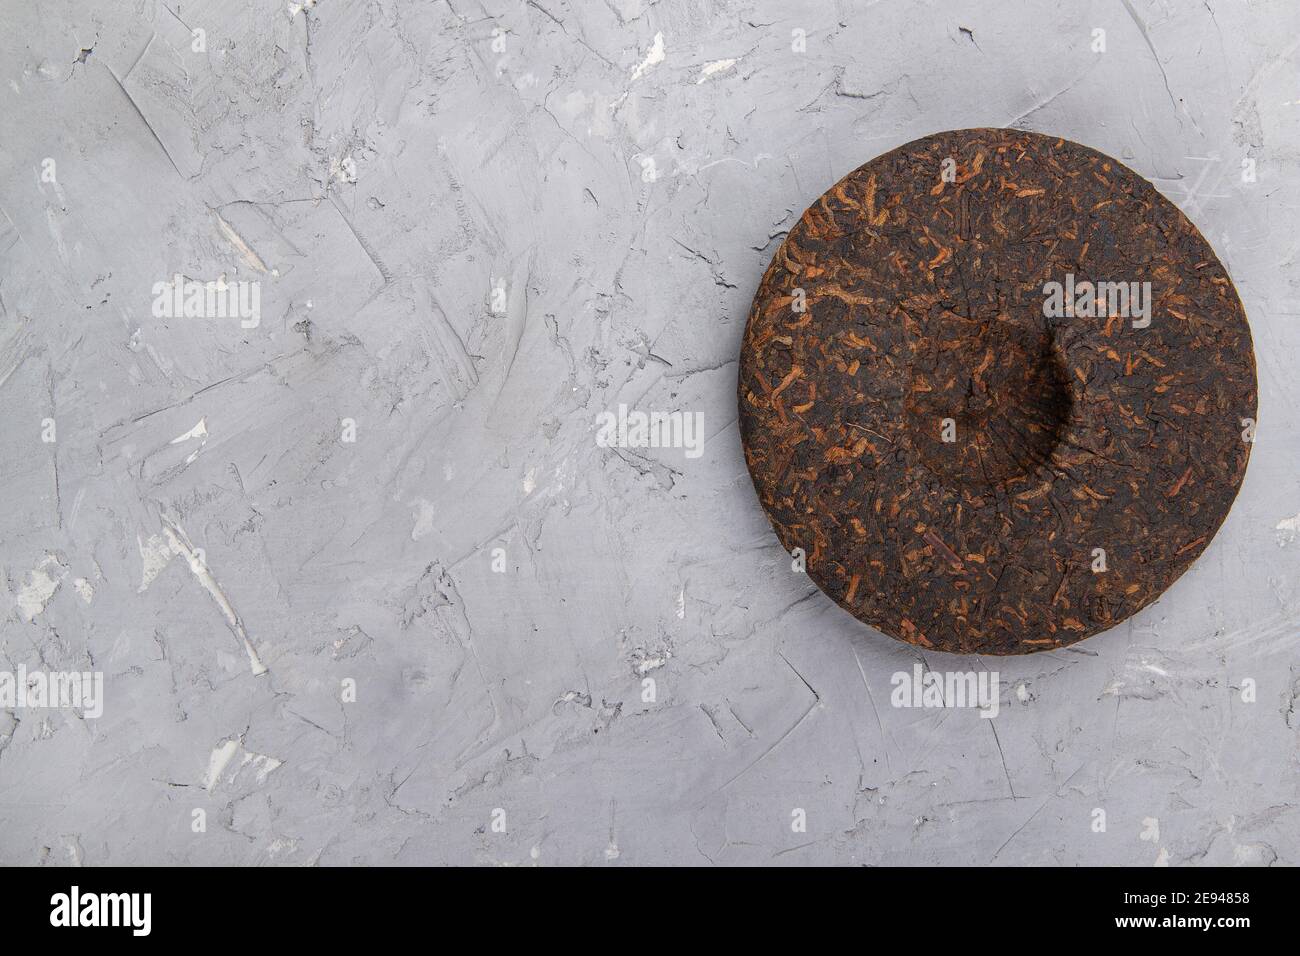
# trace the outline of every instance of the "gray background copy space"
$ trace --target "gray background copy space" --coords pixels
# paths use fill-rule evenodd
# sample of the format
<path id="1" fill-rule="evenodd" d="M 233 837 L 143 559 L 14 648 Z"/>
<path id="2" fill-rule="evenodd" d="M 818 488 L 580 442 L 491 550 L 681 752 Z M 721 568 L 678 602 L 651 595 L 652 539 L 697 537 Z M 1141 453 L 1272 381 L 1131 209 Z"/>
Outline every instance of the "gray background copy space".
<path id="1" fill-rule="evenodd" d="M 0 863 L 1257 864 L 1297 863 L 1298 575 L 1297 197 L 1300 190 L 1300 8 L 1287 0 L 1032 2 L 473 2 L 65 2 L 0 1 L 0 555 L 8 606 L 0 630 L 0 669 L 102 670 L 105 713 L 0 709 Z M 1123 159 L 1190 215 L 1233 275 L 1251 321 L 1260 374 L 1259 436 L 1238 502 L 1207 553 L 1161 600 L 1120 627 L 1070 649 L 1008 660 L 923 654 L 862 627 L 791 570 L 751 490 L 736 431 L 736 361 L 744 320 L 762 270 L 801 211 L 851 168 L 918 135 L 969 126 L 1013 126 L 1059 134 Z M 1001 672 L 1001 712 L 891 707 L 891 674 L 931 668 Z M 261 320 L 154 316 L 153 286 L 174 276 L 259 283 Z M 704 451 L 599 447 L 596 417 L 618 407 L 702 414 Z"/>

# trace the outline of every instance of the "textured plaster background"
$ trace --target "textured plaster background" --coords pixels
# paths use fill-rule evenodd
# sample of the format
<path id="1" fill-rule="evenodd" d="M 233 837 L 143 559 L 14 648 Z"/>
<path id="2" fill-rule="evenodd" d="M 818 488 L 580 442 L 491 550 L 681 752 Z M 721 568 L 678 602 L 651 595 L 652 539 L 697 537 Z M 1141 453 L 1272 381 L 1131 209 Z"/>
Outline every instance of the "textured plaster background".
<path id="1" fill-rule="evenodd" d="M 7 863 L 692 863 L 1259 864 L 1300 862 L 1297 779 L 1300 478 L 1297 474 L 1300 124 L 1300 7 L 1288 0 L 985 2 L 577 2 L 208 2 L 0 0 L 0 572 L 6 592 L 0 668 L 102 669 L 108 698 L 98 721 L 67 711 L 0 710 L 0 861 Z M 792 571 L 754 497 L 735 430 L 735 360 L 749 301 L 786 228 L 832 182 L 872 156 L 928 132 L 984 124 L 1055 132 L 1122 158 L 1186 211 L 1215 246 L 1238 286 L 1254 330 L 1261 391 L 1259 437 L 1238 505 L 1201 561 L 1147 612 L 1074 648 L 1014 660 L 922 655 L 935 670 L 995 668 L 1003 677 L 1002 713 L 891 708 L 891 673 L 910 670 L 919 653 L 862 627 Z M 151 286 L 174 275 L 260 281 L 263 320 L 154 318 Z M 705 453 L 597 447 L 595 415 L 616 406 L 704 413 Z M 1258 182 L 1241 182 L 1241 159 L 1257 160 Z M 807 833 L 791 832 L 792 809 L 807 811 Z M 341 419 L 356 420 L 357 442 L 341 442 Z M 239 629 L 268 671 L 256 677 Z M 57 442 L 40 441 L 44 418 L 56 419 Z"/>

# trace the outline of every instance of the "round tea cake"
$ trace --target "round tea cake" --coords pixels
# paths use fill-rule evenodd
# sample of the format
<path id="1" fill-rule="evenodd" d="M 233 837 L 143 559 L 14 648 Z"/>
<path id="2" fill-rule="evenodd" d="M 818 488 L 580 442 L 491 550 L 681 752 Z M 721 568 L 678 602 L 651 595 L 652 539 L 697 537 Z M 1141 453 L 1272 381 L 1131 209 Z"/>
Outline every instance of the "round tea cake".
<path id="1" fill-rule="evenodd" d="M 787 552 L 801 548 L 809 576 L 836 602 L 870 626 L 911 644 L 952 652 L 1018 654 L 1067 645 L 1114 626 L 1156 599 L 1204 551 L 1226 515 L 1244 476 L 1256 414 L 1256 377 L 1250 332 L 1235 288 L 1208 243 L 1186 217 L 1139 175 L 1104 154 L 1072 142 L 1017 130 L 973 129 L 931 135 L 884 154 L 850 173 L 809 208 L 789 233 L 762 279 L 750 313 L 740 357 L 739 420 L 746 459 L 758 496 Z"/>

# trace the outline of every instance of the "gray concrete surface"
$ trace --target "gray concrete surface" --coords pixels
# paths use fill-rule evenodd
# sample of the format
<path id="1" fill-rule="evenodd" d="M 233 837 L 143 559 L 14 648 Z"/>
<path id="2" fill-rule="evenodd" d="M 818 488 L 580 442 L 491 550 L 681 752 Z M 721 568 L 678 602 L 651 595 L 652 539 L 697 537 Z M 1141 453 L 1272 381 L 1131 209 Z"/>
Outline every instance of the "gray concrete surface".
<path id="1" fill-rule="evenodd" d="M 0 14 L 0 558 L 8 607 L 0 632 L 0 668 L 104 673 L 104 714 L 92 720 L 71 709 L 0 708 L 0 863 L 55 864 L 1283 864 L 1300 862 L 1297 780 L 1300 478 L 1296 471 L 1300 134 L 1300 8 L 1287 0 L 1032 2 L 577 2 L 208 2 L 1 0 Z M 997 661 L 924 655 L 933 670 L 999 670 L 1001 712 L 891 707 L 891 674 L 912 669 L 917 653 L 859 625 L 792 571 L 753 496 L 735 428 L 735 360 L 749 301 L 786 228 L 834 180 L 874 155 L 928 132 L 985 124 L 1055 132 L 1122 158 L 1192 216 L 1233 274 L 1253 325 L 1261 391 L 1259 436 L 1239 502 L 1204 558 L 1157 603 L 1124 625 L 1067 651 Z M 703 414 L 704 451 L 599 447 L 596 415 L 619 406 Z M 260 322 L 153 314 L 153 286 L 173 277 L 260 283 Z"/>

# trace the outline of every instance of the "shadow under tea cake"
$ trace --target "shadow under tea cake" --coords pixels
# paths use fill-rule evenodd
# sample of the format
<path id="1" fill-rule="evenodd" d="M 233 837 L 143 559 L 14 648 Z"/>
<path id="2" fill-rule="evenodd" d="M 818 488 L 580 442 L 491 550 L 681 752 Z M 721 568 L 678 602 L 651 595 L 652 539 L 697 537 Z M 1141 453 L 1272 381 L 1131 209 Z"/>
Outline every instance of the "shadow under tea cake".
<path id="1" fill-rule="evenodd" d="M 740 432 L 757 495 L 786 551 L 803 550 L 808 575 L 836 602 L 862 621 L 902 641 L 953 653 L 1017 654 L 1064 646 L 1114 626 L 1158 598 L 1205 549 L 1228 513 L 1245 473 L 1256 414 L 1256 373 L 1250 332 L 1237 292 L 1210 246 L 1183 213 L 1136 173 L 1102 153 L 1066 140 L 1016 130 L 974 129 L 935 134 L 907 144 L 856 168 L 805 211 L 768 266 L 753 303 L 742 345 L 738 390 Z"/>

